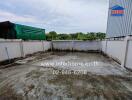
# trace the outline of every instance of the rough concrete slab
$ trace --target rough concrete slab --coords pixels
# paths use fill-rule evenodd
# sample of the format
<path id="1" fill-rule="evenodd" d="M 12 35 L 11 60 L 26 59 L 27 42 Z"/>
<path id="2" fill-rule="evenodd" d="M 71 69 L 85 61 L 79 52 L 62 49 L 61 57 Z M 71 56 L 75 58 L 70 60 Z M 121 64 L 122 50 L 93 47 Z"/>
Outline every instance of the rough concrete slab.
<path id="1" fill-rule="evenodd" d="M 111 60 L 99 54 L 95 53 L 75 53 L 57 52 L 44 56 L 46 55 L 35 55 L 35 57 L 41 58 L 43 59 L 36 62 L 32 61 L 31 61 L 21 65 L 13 66 L 9 68 L 3 69 L 0 70 L 0 100 L 54 100 L 131 100 L 132 98 L 132 84 L 132 77 L 131 73 L 120 67 L 118 64 Z M 59 62 L 57 61 L 68 62 L 66 61 L 75 62 L 97 62 L 91 66 L 76 66 L 78 67 L 70 66 L 40 66 L 41 63 L 46 62 Z M 87 74 L 63 74 L 61 73 L 57 74 L 53 74 L 53 71 L 60 71 L 65 70 L 73 72 L 73 71 L 80 70 L 87 70 Z"/>
<path id="2" fill-rule="evenodd" d="M 53 55 L 52 54 L 51 59 L 44 60 L 36 62 L 31 65 L 46 67 L 51 67 L 64 69 L 73 70 L 80 70 L 89 72 L 97 74 L 106 75 L 120 75 L 127 74 L 127 71 L 115 62 L 114 61 L 109 59 L 98 53 L 67 53 L 69 54 L 65 54 L 61 56 L 56 54 L 57 55 Z"/>

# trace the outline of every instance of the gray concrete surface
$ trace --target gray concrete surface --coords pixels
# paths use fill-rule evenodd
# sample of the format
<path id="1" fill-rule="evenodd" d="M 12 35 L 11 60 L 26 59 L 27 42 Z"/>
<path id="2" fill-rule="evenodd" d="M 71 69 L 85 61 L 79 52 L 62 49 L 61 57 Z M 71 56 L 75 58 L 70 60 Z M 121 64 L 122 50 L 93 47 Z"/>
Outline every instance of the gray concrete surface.
<path id="1" fill-rule="evenodd" d="M 126 70 L 122 68 L 116 63 L 112 60 L 105 57 L 100 54 L 94 53 L 81 53 L 77 52 L 72 53 L 62 52 L 53 52 L 55 53 L 50 53 L 44 54 L 46 53 L 40 53 L 20 61 L 19 60 L 19 64 L 24 61 L 24 63 L 20 65 L 15 65 L 11 67 L 4 69 L 0 69 L 0 100 L 131 100 L 132 98 L 132 74 Z M 53 66 L 49 65 L 50 66 L 45 66 L 41 63 L 46 63 L 44 62 L 52 63 L 61 62 L 66 63 L 70 62 L 71 63 L 82 63 L 82 65 L 76 66 L 73 65 L 69 66 L 64 65 L 64 66 L 57 65 Z M 81 71 L 79 70 L 88 72 L 84 74 L 82 73 L 73 73 L 76 71 Z M 63 73 L 63 71 L 68 72 L 72 72 L 70 73 Z M 85 63 L 90 64 L 84 66 Z M 55 73 L 55 72 L 59 72 L 60 73 Z"/>
<path id="2" fill-rule="evenodd" d="M 95 73 L 93 74 L 108 75 L 123 75 L 125 74 L 125 70 L 118 65 L 117 63 L 110 60 L 106 58 L 100 54 L 96 53 L 69 53 L 62 56 L 58 56 L 56 55 L 51 56 L 51 59 L 44 60 L 33 63 L 32 65 L 46 67 L 50 67 L 62 69 L 75 70 L 77 71 L 80 70 Z M 61 54 L 60 52 L 59 54 Z M 48 62 L 48 66 L 47 64 Z"/>

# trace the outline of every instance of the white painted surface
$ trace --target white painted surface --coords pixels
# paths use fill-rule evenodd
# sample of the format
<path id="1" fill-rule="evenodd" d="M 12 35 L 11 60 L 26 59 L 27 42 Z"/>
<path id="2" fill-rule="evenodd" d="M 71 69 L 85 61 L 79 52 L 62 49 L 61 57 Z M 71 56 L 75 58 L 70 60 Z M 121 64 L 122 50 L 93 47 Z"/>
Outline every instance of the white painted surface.
<path id="1" fill-rule="evenodd" d="M 126 38 L 125 36 L 124 43 L 122 50 L 123 48 L 123 55 L 122 53 L 123 59 L 122 60 L 121 67 L 125 67 L 127 57 L 128 45 L 129 39 L 130 39 L 128 35 Z"/>
<path id="2" fill-rule="evenodd" d="M 53 41 L 53 45 L 54 49 L 67 50 L 76 50 L 80 51 L 97 50 L 101 50 L 107 54 L 111 57 L 116 59 L 117 60 L 122 64 L 124 57 L 125 49 L 124 51 L 125 45 L 125 41 L 101 41 L 103 42 L 97 41 Z M 24 53 L 24 55 L 31 54 L 40 51 L 45 51 L 49 50 L 52 46 L 52 43 L 47 41 L 33 41 L 23 42 L 19 40 L 0 40 L 0 61 L 3 61 L 8 59 L 8 54 L 10 59 L 21 57 L 22 57 L 22 50 Z M 125 67 L 132 69 L 132 40 L 129 40 L 128 43 L 128 49 L 126 57 Z M 21 44 L 24 47 L 22 48 L 21 49 Z M 7 52 L 6 50 L 7 47 Z M 106 44 L 107 42 L 107 46 Z"/>
<path id="3" fill-rule="evenodd" d="M 82 51 L 96 50 L 101 50 L 101 42 L 99 41 L 76 41 L 78 42 L 74 42 L 73 49 L 73 50 Z"/>
<path id="4" fill-rule="evenodd" d="M 53 41 L 53 48 L 59 50 L 73 50 L 82 51 L 97 50 L 101 50 L 101 42 L 99 41 Z"/>
<path id="5" fill-rule="evenodd" d="M 47 50 L 51 49 L 51 42 L 43 41 L 43 45 L 44 49 L 43 47 L 44 51 L 49 51 Z"/>
<path id="6" fill-rule="evenodd" d="M 102 48 L 101 50 L 105 53 L 106 53 L 107 47 L 107 41 L 102 41 L 101 45 L 102 45 L 101 49 Z"/>
<path id="7" fill-rule="evenodd" d="M 126 43 L 127 43 L 124 39 L 124 41 L 109 41 L 105 42 L 107 41 L 102 41 L 102 51 L 111 57 L 117 60 L 122 64 L 126 67 L 130 69 L 132 69 L 132 40 L 128 40 L 128 44 L 128 48 L 126 48 Z M 124 57 L 126 57 L 126 61 L 125 58 Z M 107 42 L 107 46 L 106 44 Z M 126 52 L 126 56 L 125 54 Z"/>
<path id="8" fill-rule="evenodd" d="M 8 60 L 8 58 L 9 56 L 9 59 L 18 58 L 18 57 L 22 57 L 28 54 L 32 54 L 36 52 L 42 51 L 46 51 L 50 49 L 51 47 L 51 42 L 43 41 L 31 41 L 23 42 L 20 40 L 7 40 L 1 39 L 0 42 L 0 61 Z"/>
<path id="9" fill-rule="evenodd" d="M 128 44 L 128 49 L 126 62 L 126 66 L 125 67 L 132 69 L 132 41 L 129 41 Z"/>
<path id="10" fill-rule="evenodd" d="M 23 42 L 23 47 L 24 55 L 31 54 L 39 51 L 43 51 L 43 47 L 42 42 Z"/>
<path id="11" fill-rule="evenodd" d="M 20 42 L 8 42 L 2 41 L 4 42 L 0 41 L 0 61 L 3 61 L 8 59 L 8 57 L 9 55 L 9 59 L 20 57 L 21 57 L 20 46 Z M 6 50 L 7 47 L 7 52 Z"/>
<path id="12" fill-rule="evenodd" d="M 106 52 L 110 57 L 114 58 L 120 62 L 121 64 L 123 57 L 123 55 L 122 55 L 124 52 L 124 41 L 107 41 L 107 47 Z"/>
<path id="13" fill-rule="evenodd" d="M 71 41 L 53 41 L 53 47 L 54 49 L 63 50 L 72 50 L 73 44 L 73 42 Z"/>

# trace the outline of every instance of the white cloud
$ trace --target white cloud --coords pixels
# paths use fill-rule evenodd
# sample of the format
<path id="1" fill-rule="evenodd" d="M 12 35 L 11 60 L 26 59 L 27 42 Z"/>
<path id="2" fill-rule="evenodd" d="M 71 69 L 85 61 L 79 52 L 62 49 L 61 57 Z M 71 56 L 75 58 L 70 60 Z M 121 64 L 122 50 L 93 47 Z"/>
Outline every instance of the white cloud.
<path id="1" fill-rule="evenodd" d="M 7 21 L 7 20 L 15 22 L 20 22 L 25 23 L 23 22 L 30 23 L 39 23 L 39 20 L 32 16 L 28 15 L 20 16 L 16 14 L 9 12 L 0 10 L 0 14 L 1 18 L 0 16 L 0 21 Z"/>
<path id="2" fill-rule="evenodd" d="M 9 11 L 4 13 L 0 11 L 0 16 L 3 15 L 0 19 L 0 20 L 5 19 L 13 20 L 14 21 L 25 22 L 25 25 L 27 22 L 31 23 L 35 22 L 34 23 L 35 26 L 40 26 L 45 28 L 49 31 L 54 29 L 55 31 L 60 32 L 75 32 L 79 31 L 86 32 L 93 31 L 98 32 L 96 31 L 105 32 L 106 30 L 107 19 L 108 5 L 108 0 L 13 0 L 9 1 L 10 0 L 5 0 L 6 4 L 8 2 L 8 8 L 12 8 L 11 9 L 6 9 Z M 11 13 L 10 11 L 11 10 L 15 13 Z M 24 15 L 28 15 L 29 16 L 24 16 Z M 5 18 L 3 17 L 6 16 Z M 18 14 L 19 12 L 19 16 Z"/>
<path id="3" fill-rule="evenodd" d="M 70 18 L 64 21 L 68 22 L 69 30 L 73 30 L 71 29 L 73 28 L 77 29 L 73 31 L 100 31 L 104 32 L 106 31 L 107 15 L 108 5 L 107 1 L 106 3 L 101 3 L 97 1 L 99 0 L 89 0 L 89 2 L 87 2 L 79 0 L 78 1 L 74 0 L 71 1 L 71 0 L 42 0 L 46 2 L 44 3 L 47 4 L 51 10 L 51 11 L 61 14 L 59 15 L 67 16 L 67 18 Z M 101 0 L 103 1 L 105 0 Z M 62 19 L 61 21 L 63 21 Z M 72 27 L 73 26 L 75 27 Z"/>

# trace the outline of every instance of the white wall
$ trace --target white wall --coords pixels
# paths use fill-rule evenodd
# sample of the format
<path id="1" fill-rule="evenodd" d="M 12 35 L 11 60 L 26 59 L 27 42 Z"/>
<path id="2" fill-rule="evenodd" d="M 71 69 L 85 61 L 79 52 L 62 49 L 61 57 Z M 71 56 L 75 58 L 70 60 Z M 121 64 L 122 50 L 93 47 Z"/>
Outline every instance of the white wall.
<path id="1" fill-rule="evenodd" d="M 51 42 L 43 41 L 29 41 L 25 42 L 20 40 L 0 40 L 0 61 L 8 60 L 8 56 L 10 60 L 11 59 L 26 56 L 24 55 L 32 54 L 36 52 L 42 51 L 46 51 L 50 49 L 51 47 Z"/>
<path id="2" fill-rule="evenodd" d="M 45 41 L 43 41 L 43 44 L 42 44 L 44 48 L 43 47 L 44 51 L 49 51 L 47 50 L 51 49 L 51 42 Z"/>
<path id="3" fill-rule="evenodd" d="M 73 42 L 71 41 L 53 41 L 53 48 L 59 50 L 72 50 Z"/>
<path id="4" fill-rule="evenodd" d="M 128 50 L 127 54 L 126 63 L 125 67 L 132 69 L 132 41 L 129 41 L 128 44 Z"/>
<path id="5" fill-rule="evenodd" d="M 1 40 L 0 43 L 0 61 L 3 61 L 8 59 L 8 55 L 9 57 L 9 59 L 20 57 L 21 57 L 20 44 L 21 43 L 16 41 L 12 42 L 10 42 L 6 41 L 8 42 L 4 41 L 2 42 Z"/>
<path id="6" fill-rule="evenodd" d="M 94 51 L 99 50 L 101 50 L 101 41 L 76 41 L 78 42 L 74 42 L 73 50 L 74 48 L 74 50 L 83 51 L 96 50 Z"/>
<path id="7" fill-rule="evenodd" d="M 120 62 L 122 64 L 124 62 L 125 62 L 125 67 L 132 69 L 132 40 L 128 40 L 128 48 L 126 56 L 126 60 L 124 61 L 125 49 L 126 48 L 125 45 L 127 42 L 123 41 L 101 41 L 103 42 L 97 41 L 53 41 L 53 45 L 54 49 L 65 50 L 76 50 L 80 51 L 97 50 L 101 50 L 108 55 L 113 58 Z M 17 58 L 19 57 L 23 57 L 25 55 L 34 53 L 40 51 L 46 51 L 52 48 L 52 43 L 47 41 L 33 41 L 23 42 L 19 40 L 0 40 L 0 61 L 8 60 L 8 55 L 9 57 L 9 59 Z"/>
<path id="8" fill-rule="evenodd" d="M 111 41 L 107 40 L 109 41 L 102 41 L 102 51 L 108 55 L 109 56 L 113 58 L 119 62 L 121 63 L 119 64 L 124 65 L 121 67 L 126 67 L 130 69 L 132 69 L 132 40 L 128 40 L 128 42 L 124 41 L 126 40 L 122 41 L 121 40 L 119 41 Z M 127 49 L 126 47 L 126 43 L 128 43 L 127 47 L 128 45 Z"/>
<path id="9" fill-rule="evenodd" d="M 53 41 L 53 48 L 59 50 L 73 50 L 82 51 L 97 50 L 101 50 L 101 41 Z"/>
<path id="10" fill-rule="evenodd" d="M 43 47 L 42 42 L 38 42 L 34 41 L 36 42 L 23 42 L 23 49 L 24 55 L 31 54 L 32 54 L 39 51 L 43 51 Z"/>
<path id="11" fill-rule="evenodd" d="M 102 44 L 101 49 L 104 53 L 106 53 L 107 47 L 107 41 L 102 41 L 101 46 Z"/>
<path id="12" fill-rule="evenodd" d="M 107 47 L 106 52 L 109 56 L 114 58 L 120 62 L 121 63 L 123 59 L 123 55 L 122 55 L 124 52 L 124 41 L 108 41 L 107 43 Z"/>

